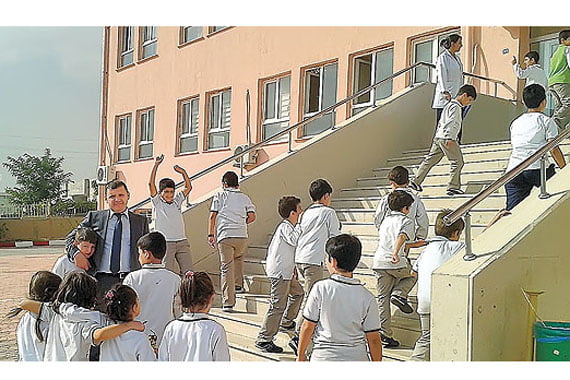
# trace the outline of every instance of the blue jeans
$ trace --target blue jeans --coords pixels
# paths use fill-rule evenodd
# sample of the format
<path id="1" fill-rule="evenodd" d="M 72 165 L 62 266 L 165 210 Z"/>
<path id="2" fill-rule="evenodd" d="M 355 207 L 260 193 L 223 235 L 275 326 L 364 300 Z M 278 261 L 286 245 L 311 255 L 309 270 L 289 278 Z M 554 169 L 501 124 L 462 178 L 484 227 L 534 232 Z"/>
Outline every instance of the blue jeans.
<path id="1" fill-rule="evenodd" d="M 530 193 L 533 187 L 540 187 L 540 169 L 530 169 L 522 172 L 506 184 L 505 188 L 507 196 L 507 201 L 506 210 L 510 211 L 518 204 L 531 194 Z M 546 170 L 546 175 L 547 179 L 551 178 L 555 173 L 554 164 L 551 164 Z"/>

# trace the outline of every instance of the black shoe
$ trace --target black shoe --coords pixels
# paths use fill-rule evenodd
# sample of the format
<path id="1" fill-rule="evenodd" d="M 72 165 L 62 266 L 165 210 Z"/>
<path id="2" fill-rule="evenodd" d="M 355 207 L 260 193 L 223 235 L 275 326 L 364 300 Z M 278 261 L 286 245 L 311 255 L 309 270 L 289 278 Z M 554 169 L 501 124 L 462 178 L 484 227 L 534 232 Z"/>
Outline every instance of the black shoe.
<path id="1" fill-rule="evenodd" d="M 390 300 L 392 304 L 398 307 L 402 312 L 406 314 L 410 314 L 413 313 L 413 309 L 408 303 L 406 298 L 399 296 L 393 295 Z"/>
<path id="2" fill-rule="evenodd" d="M 410 181 L 408 187 L 417 192 L 422 192 L 423 190 L 422 186 L 418 184 L 413 181 Z"/>
<path id="3" fill-rule="evenodd" d="M 272 353 L 281 353 L 283 352 L 283 348 L 276 345 L 272 342 L 257 342 L 256 341 L 255 346 L 263 352 Z"/>
<path id="4" fill-rule="evenodd" d="M 282 325 L 280 326 L 280 330 L 285 331 L 291 331 L 295 330 L 296 326 L 296 322 L 294 321 L 293 321 L 288 325 Z"/>
<path id="5" fill-rule="evenodd" d="M 386 337 L 381 334 L 381 338 L 383 347 L 386 348 L 394 348 L 399 346 L 400 344 L 398 341 L 393 338 Z"/>
<path id="6" fill-rule="evenodd" d="M 447 189 L 446 194 L 449 196 L 459 195 L 464 194 L 464 191 L 460 189 L 449 188 L 451 189 Z"/>
<path id="7" fill-rule="evenodd" d="M 223 306 L 222 308 L 222 312 L 233 313 L 234 311 L 233 306 Z"/>
<path id="8" fill-rule="evenodd" d="M 289 341 L 288 345 L 293 351 L 296 357 L 298 354 L 298 348 L 299 338 L 296 336 L 295 336 Z"/>
<path id="9" fill-rule="evenodd" d="M 235 286 L 235 293 L 245 293 L 245 289 L 241 286 Z"/>

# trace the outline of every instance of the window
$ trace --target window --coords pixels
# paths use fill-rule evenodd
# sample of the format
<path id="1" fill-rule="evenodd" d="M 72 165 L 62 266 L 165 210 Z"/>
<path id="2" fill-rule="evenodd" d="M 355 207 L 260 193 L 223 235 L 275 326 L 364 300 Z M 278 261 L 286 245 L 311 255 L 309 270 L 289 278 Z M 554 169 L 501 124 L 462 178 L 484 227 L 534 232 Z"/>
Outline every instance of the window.
<path id="1" fill-rule="evenodd" d="M 264 83 L 263 88 L 263 97 L 262 138 L 265 139 L 278 133 L 289 126 L 290 96 L 290 76 L 280 78 L 271 80 Z"/>
<path id="2" fill-rule="evenodd" d="M 180 104 L 179 127 L 180 132 L 179 149 L 179 153 L 184 153 L 197 152 L 198 148 L 198 128 L 199 106 L 199 97 L 181 101 Z"/>
<path id="3" fill-rule="evenodd" d="M 354 59 L 354 82 L 353 93 L 357 93 L 363 89 L 388 77 L 393 74 L 393 48 L 387 48 L 379 51 L 364 55 L 358 56 Z M 353 101 L 353 115 L 358 113 L 370 106 L 376 101 L 389 97 L 392 93 L 393 81 L 391 80 L 380 85 L 374 89 L 360 96 Z"/>
<path id="4" fill-rule="evenodd" d="M 139 133 L 138 156 L 139 159 L 153 157 L 153 146 L 154 124 L 154 108 L 145 110 L 139 111 Z"/>
<path id="5" fill-rule="evenodd" d="M 442 39 L 451 34 L 460 34 L 460 29 L 455 29 L 446 32 L 430 36 L 426 39 L 424 38 L 413 43 L 413 64 L 421 61 L 435 64 L 438 56 L 445 50 L 440 44 Z M 413 78 L 413 83 L 427 82 L 428 81 L 435 82 L 436 79 L 435 70 L 423 66 L 414 69 Z"/>
<path id="6" fill-rule="evenodd" d="M 119 27 L 119 52 L 118 67 L 120 68 L 129 65 L 133 63 L 134 48 L 133 47 L 133 29 L 132 25 L 127 27 Z"/>
<path id="7" fill-rule="evenodd" d="M 543 68 L 548 78 L 550 71 L 550 59 L 558 47 L 559 45 L 558 38 L 557 34 L 549 38 L 545 36 L 531 41 L 530 50 L 537 51 L 539 54 L 541 67 Z M 547 101 L 547 105 L 544 114 L 551 116 L 554 111 L 554 101 L 553 96 L 551 92 L 547 91 L 546 95 Z"/>
<path id="8" fill-rule="evenodd" d="M 202 37 L 203 26 L 188 26 L 186 27 L 182 27 L 181 36 L 181 44 L 184 44 L 199 38 Z"/>
<path id="9" fill-rule="evenodd" d="M 228 26 L 210 26 L 209 29 L 208 33 L 211 34 L 217 32 L 226 28 L 228 28 Z"/>
<path id="10" fill-rule="evenodd" d="M 303 117 L 305 119 L 336 103 L 337 87 L 337 75 L 338 65 L 337 62 L 313 68 L 307 69 L 304 76 L 305 81 Z M 335 112 L 331 112 L 316 119 L 305 125 L 303 131 L 303 136 L 315 135 L 333 126 L 335 121 Z"/>
<path id="11" fill-rule="evenodd" d="M 157 54 L 157 32 L 156 27 L 150 26 L 145 26 L 140 29 L 141 39 L 140 37 L 141 43 L 140 60 L 142 60 L 153 56 Z"/>
<path id="12" fill-rule="evenodd" d="M 131 114 L 123 116 L 117 117 L 117 162 L 125 162 L 130 160 L 131 142 Z"/>
<path id="13" fill-rule="evenodd" d="M 208 132 L 208 141 L 207 145 L 208 149 L 216 149 L 229 147 L 230 128 L 231 116 L 231 90 L 227 90 L 212 94 L 209 97 Z"/>

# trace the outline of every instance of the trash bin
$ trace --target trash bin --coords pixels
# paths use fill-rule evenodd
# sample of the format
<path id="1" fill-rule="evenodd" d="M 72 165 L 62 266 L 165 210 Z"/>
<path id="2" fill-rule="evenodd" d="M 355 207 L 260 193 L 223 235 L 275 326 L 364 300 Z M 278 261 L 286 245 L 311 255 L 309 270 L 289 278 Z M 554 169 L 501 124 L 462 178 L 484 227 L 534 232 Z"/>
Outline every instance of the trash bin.
<path id="1" fill-rule="evenodd" d="M 570 361 L 570 322 L 542 321 L 534 322 L 534 336 L 536 344 L 535 349 L 535 361 Z"/>

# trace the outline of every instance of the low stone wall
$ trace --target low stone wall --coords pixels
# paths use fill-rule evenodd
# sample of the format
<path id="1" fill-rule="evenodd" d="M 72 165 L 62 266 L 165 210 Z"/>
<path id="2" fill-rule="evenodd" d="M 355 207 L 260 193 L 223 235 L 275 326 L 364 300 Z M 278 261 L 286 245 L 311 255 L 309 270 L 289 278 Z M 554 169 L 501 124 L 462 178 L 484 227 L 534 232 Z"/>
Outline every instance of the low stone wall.
<path id="1" fill-rule="evenodd" d="M 0 220 L 0 224 L 5 224 L 7 231 L 1 241 L 7 241 L 30 240 L 34 241 L 47 240 L 62 239 L 83 220 L 83 216 L 77 217 L 32 217 L 14 220 Z"/>

